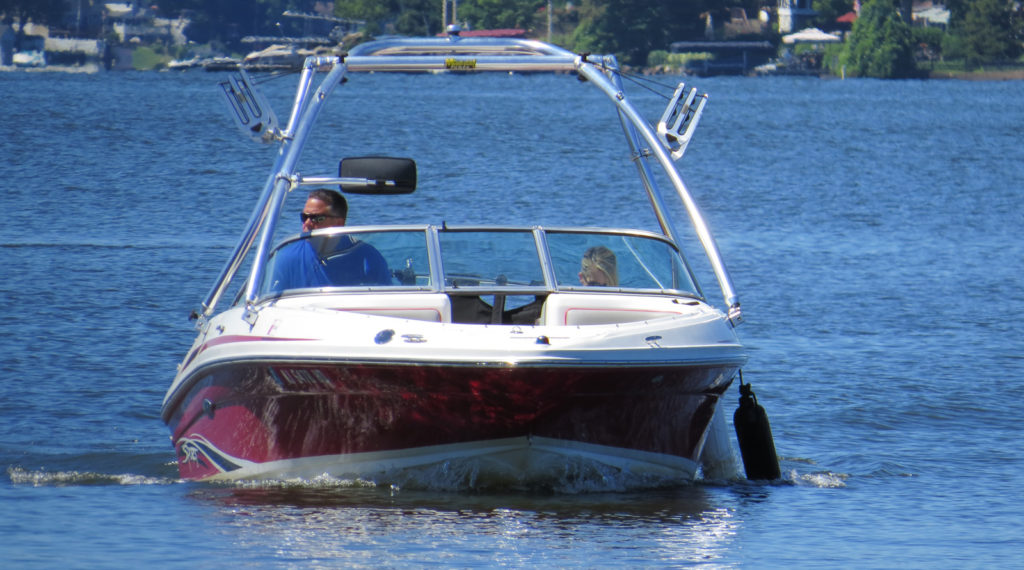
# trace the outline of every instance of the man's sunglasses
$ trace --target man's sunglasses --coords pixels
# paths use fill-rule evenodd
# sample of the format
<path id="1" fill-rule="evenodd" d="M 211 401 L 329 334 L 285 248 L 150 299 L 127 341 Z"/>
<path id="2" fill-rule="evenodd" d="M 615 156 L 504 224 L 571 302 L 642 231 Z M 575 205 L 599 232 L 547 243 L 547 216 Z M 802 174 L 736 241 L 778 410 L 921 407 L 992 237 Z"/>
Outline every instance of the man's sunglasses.
<path id="1" fill-rule="evenodd" d="M 312 221 L 317 224 L 322 223 L 327 219 L 337 217 L 332 215 L 324 214 L 314 214 L 300 213 L 300 217 L 303 223 L 307 221 Z"/>

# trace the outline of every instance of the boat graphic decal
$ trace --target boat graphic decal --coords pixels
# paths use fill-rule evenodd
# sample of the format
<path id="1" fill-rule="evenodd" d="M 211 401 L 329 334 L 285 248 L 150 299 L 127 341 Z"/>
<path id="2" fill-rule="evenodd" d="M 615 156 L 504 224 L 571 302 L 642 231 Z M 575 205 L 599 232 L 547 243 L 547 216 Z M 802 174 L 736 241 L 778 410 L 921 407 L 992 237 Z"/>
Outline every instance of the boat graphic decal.
<path id="1" fill-rule="evenodd" d="M 289 390 L 314 389 L 317 388 L 329 390 L 333 388 L 333 382 L 319 369 L 295 368 L 269 367 L 269 373 L 277 385 L 284 389 Z"/>
<path id="2" fill-rule="evenodd" d="M 180 439 L 180 452 L 179 463 L 184 464 L 194 463 L 200 466 L 211 466 L 222 472 L 232 471 L 248 465 L 252 466 L 253 462 L 235 458 L 223 452 L 201 435 L 194 433 Z"/>

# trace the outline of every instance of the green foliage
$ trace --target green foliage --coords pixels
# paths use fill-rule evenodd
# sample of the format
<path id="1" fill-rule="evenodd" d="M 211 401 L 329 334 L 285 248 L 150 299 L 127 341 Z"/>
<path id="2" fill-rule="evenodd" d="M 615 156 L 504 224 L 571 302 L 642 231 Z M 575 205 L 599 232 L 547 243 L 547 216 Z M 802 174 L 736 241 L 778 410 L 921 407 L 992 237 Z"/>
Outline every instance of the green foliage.
<path id="1" fill-rule="evenodd" d="M 143 46 L 135 49 L 132 53 L 132 65 L 135 70 L 151 70 L 163 67 L 171 60 L 170 56 L 158 53 L 152 48 Z"/>
<path id="2" fill-rule="evenodd" d="M 472 2 L 463 2 L 459 4 L 459 10 L 458 14 L 460 22 L 466 22 L 474 29 L 496 29 L 509 28 L 532 29 L 536 26 L 535 16 L 540 9 L 547 6 L 546 0 L 476 0 Z"/>
<path id="3" fill-rule="evenodd" d="M 619 56 L 625 64 L 644 65 L 648 52 L 658 49 L 667 49 L 672 41 L 702 36 L 703 20 L 700 15 L 710 4 L 710 0 L 697 0 L 686 2 L 667 0 L 583 0 L 579 8 L 580 23 L 574 34 L 571 48 L 578 52 L 613 53 Z"/>
<path id="4" fill-rule="evenodd" d="M 709 53 L 672 53 L 662 50 L 654 50 L 648 55 L 647 62 L 647 67 L 656 68 L 674 71 L 682 71 L 690 61 L 700 61 L 712 59 L 713 55 Z"/>
<path id="5" fill-rule="evenodd" d="M 822 46 L 822 57 L 821 55 L 822 70 L 838 76 L 843 74 L 842 63 L 842 54 L 845 47 L 843 43 L 833 43 Z"/>
<path id="6" fill-rule="evenodd" d="M 961 25 L 965 17 L 969 4 L 974 0 L 944 0 L 944 3 L 950 12 L 950 20 L 949 25 L 951 29 L 956 29 Z"/>
<path id="7" fill-rule="evenodd" d="M 840 60 L 845 67 L 846 73 L 855 76 L 881 78 L 904 78 L 915 77 L 919 75 L 914 59 L 912 38 L 909 27 L 902 19 L 892 0 L 868 0 L 863 6 L 842 53 Z"/>
<path id="8" fill-rule="evenodd" d="M 340 17 L 364 20 L 368 23 L 367 29 L 371 34 L 392 33 L 407 35 L 434 35 L 443 31 L 441 3 L 434 0 L 335 0 L 335 14 Z M 533 29 L 537 10 L 546 5 L 546 0 L 464 0 L 458 4 L 457 23 L 467 25 L 471 29 L 519 28 Z M 448 18 L 452 19 L 453 15 L 449 6 Z"/>
<path id="9" fill-rule="evenodd" d="M 922 43 L 937 47 L 941 46 L 942 38 L 946 35 L 941 28 L 933 27 L 911 27 L 912 39 L 915 43 Z"/>
<path id="10" fill-rule="evenodd" d="M 957 29 L 958 35 L 963 39 L 964 55 L 969 67 L 991 62 L 1009 60 L 1018 56 L 1022 50 L 1016 35 L 1011 17 L 1013 10 L 1008 0 L 976 0 L 969 5 L 962 24 Z"/>
<path id="11" fill-rule="evenodd" d="M 1024 9 L 1020 0 L 944 0 L 951 13 L 949 32 L 932 28 L 909 28 L 900 18 L 897 5 L 907 5 L 909 0 L 863 0 L 864 5 L 847 43 L 824 47 L 823 66 L 838 74 L 845 68 L 847 75 L 871 77 L 913 77 L 919 75 L 915 59 L 932 70 L 941 60 L 966 62 L 971 66 L 986 65 L 1021 57 L 1024 34 Z M 755 18 L 764 0 L 552 0 L 552 41 L 573 51 L 617 55 L 623 64 L 677 67 L 685 62 L 667 52 L 672 41 L 704 39 L 705 13 L 712 16 L 719 40 L 731 7 L 745 8 L 748 18 Z M 192 23 L 185 33 L 193 42 L 215 46 L 214 51 L 244 53 L 252 47 L 239 41 L 245 35 L 277 36 L 277 23 L 289 24 L 281 15 L 286 9 L 312 13 L 318 0 L 159 0 L 159 14 L 172 18 L 186 11 Z M 366 34 L 434 35 L 443 31 L 442 12 L 439 0 L 334 0 L 335 16 L 367 21 Z M 458 20 L 473 29 L 522 28 L 530 37 L 547 38 L 548 0 L 458 0 Z M 77 0 L 0 0 L 0 13 L 12 20 L 61 23 Z M 818 26 L 827 30 L 837 17 L 851 10 L 854 0 L 813 0 Z M 95 5 L 98 0 L 81 0 Z M 766 39 L 760 36 L 741 39 Z"/>
<path id="12" fill-rule="evenodd" d="M 393 15 L 397 12 L 395 3 L 385 0 L 335 0 L 334 5 L 334 9 L 335 15 L 345 18 L 364 20 L 370 23 L 382 23 L 393 19 Z"/>
<path id="13" fill-rule="evenodd" d="M 837 18 L 853 10 L 853 0 L 813 0 L 812 7 L 817 13 L 813 21 L 820 28 L 824 30 L 834 29 Z"/>
<path id="14" fill-rule="evenodd" d="M 603 23 L 607 18 L 607 7 L 602 0 L 583 0 L 578 9 L 580 21 L 572 37 L 572 49 L 580 53 L 588 52 L 593 53 L 604 53 L 605 47 L 613 43 L 614 39 Z"/>
<path id="15" fill-rule="evenodd" d="M 961 35 L 954 34 L 945 34 L 941 41 L 941 52 L 944 60 L 965 60 L 967 52 L 965 43 Z"/>
<path id="16" fill-rule="evenodd" d="M 610 4 L 613 9 L 609 22 L 616 40 L 613 52 L 621 55 L 626 64 L 643 65 L 647 55 L 652 49 L 668 47 L 667 28 L 662 24 L 665 20 L 665 9 L 659 0 L 616 0 Z"/>
<path id="17" fill-rule="evenodd" d="M 942 29 L 935 27 L 924 27 L 916 26 L 911 28 L 913 45 L 916 46 L 915 59 L 920 62 L 924 60 L 931 61 L 940 58 L 943 53 L 942 45 L 943 39 L 946 35 Z"/>
<path id="18" fill-rule="evenodd" d="M 668 66 L 673 55 L 678 55 L 680 54 L 675 54 L 662 50 L 654 50 L 648 54 L 647 63 L 648 67 L 655 67 Z"/>
<path id="19" fill-rule="evenodd" d="M 433 0 L 336 0 L 334 4 L 335 16 L 367 21 L 367 31 L 372 35 L 383 34 L 424 35 L 434 35 L 443 31 L 441 16 L 440 3 Z M 458 13 L 461 20 L 462 9 Z"/>

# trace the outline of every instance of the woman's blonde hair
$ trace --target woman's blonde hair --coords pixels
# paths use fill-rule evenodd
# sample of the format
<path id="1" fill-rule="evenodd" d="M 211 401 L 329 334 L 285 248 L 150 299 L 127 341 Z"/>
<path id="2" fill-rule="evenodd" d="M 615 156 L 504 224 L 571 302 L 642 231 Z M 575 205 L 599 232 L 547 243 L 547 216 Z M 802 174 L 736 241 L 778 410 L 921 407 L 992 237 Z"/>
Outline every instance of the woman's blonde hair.
<path id="1" fill-rule="evenodd" d="M 609 279 L 608 286 L 618 286 L 618 278 L 616 257 L 613 251 L 604 246 L 593 246 L 586 250 L 581 261 L 581 267 L 585 271 L 593 267 L 598 269 L 605 273 Z"/>

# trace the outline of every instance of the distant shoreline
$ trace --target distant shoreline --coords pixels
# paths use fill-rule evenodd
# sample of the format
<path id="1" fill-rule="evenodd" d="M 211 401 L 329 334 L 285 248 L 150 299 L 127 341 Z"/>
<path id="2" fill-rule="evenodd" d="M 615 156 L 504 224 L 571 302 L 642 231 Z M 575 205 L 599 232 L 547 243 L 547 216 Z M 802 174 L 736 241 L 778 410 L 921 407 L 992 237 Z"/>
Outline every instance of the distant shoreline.
<path id="1" fill-rule="evenodd" d="M 929 73 L 928 79 L 950 79 L 976 81 L 1024 80 L 1024 68 L 1019 69 L 965 72 L 945 71 L 933 71 Z"/>
<path id="2" fill-rule="evenodd" d="M 1024 67 L 1018 69 L 981 71 L 930 71 L 920 79 L 937 80 L 991 81 L 1024 80 Z M 762 75 L 747 75 L 751 77 L 792 76 L 811 77 L 823 79 L 830 79 L 842 80 L 842 77 L 823 72 L 818 74 L 812 73 L 790 74 L 782 73 L 775 75 L 770 73 Z M 646 68 L 641 71 L 645 75 L 684 75 L 682 70 L 667 69 L 663 67 L 656 68 Z"/>
<path id="3" fill-rule="evenodd" d="M 930 71 L 925 79 L 944 80 L 993 81 L 1024 80 L 1024 67 L 1021 68 L 985 71 Z M 40 73 L 44 72 L 57 73 L 102 73 L 109 72 L 114 73 L 126 70 L 105 70 L 95 63 L 81 66 L 65 66 L 57 65 L 40 67 L 0 66 L 0 72 L 15 72 Z M 682 70 L 674 70 L 663 67 L 647 68 L 640 71 L 645 75 L 680 75 Z M 819 77 L 823 79 L 840 79 L 839 77 L 828 74 L 815 75 L 810 74 L 806 77 Z M 165 67 L 148 71 L 168 71 Z"/>
<path id="4" fill-rule="evenodd" d="M 98 64 L 87 64 L 78 66 L 50 65 L 43 67 L 0 66 L 0 72 L 15 72 L 40 73 L 82 73 L 89 74 L 105 72 Z"/>

